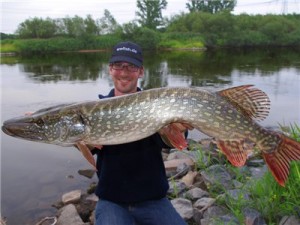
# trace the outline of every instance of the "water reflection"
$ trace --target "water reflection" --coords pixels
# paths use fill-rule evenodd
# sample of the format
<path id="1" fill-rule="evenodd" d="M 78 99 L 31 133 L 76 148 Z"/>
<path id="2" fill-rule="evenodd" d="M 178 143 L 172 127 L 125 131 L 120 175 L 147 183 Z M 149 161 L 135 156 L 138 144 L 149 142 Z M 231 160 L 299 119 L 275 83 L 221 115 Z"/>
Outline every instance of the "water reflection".
<path id="1" fill-rule="evenodd" d="M 197 51 L 193 52 L 185 51 L 161 52 L 162 53 L 149 52 L 145 52 L 145 61 L 146 75 L 143 80 L 144 89 L 170 85 L 166 76 L 179 76 L 186 79 L 186 82 L 193 86 L 211 85 L 220 84 L 229 84 L 229 78 L 234 70 L 238 70 L 242 74 L 258 74 L 261 76 L 270 76 L 284 68 L 294 67 L 297 73 L 299 73 L 300 64 L 299 53 L 297 50 L 275 49 L 268 49 L 264 50 L 257 50 L 217 51 L 205 52 Z M 107 77 L 107 69 L 110 52 L 102 52 L 100 53 L 91 53 L 87 54 L 79 53 L 70 53 L 51 55 L 26 57 L 18 58 L 17 62 L 22 65 L 20 70 L 27 73 L 30 78 L 36 81 L 43 82 L 76 81 L 95 80 L 99 77 Z M 3 58 L 2 64 L 9 60 Z"/>
<path id="2" fill-rule="evenodd" d="M 271 113 L 262 124 L 268 126 L 275 126 L 283 122 L 289 123 L 300 122 L 300 60 L 299 51 L 274 49 L 272 50 L 254 50 L 198 52 L 175 51 L 171 52 L 145 52 L 145 74 L 138 84 L 144 89 L 166 86 L 193 86 L 200 87 L 204 86 L 214 90 L 244 84 L 254 84 L 268 94 L 271 100 Z M 92 100 L 97 99 L 97 93 L 106 94 L 113 85 L 108 72 L 109 52 L 83 54 L 73 53 L 58 54 L 54 55 L 18 57 L 2 57 L 1 62 L 2 101 L 1 105 L 2 121 L 21 114 L 26 111 L 35 110 L 55 104 L 85 100 Z M 91 181 L 77 175 L 77 170 L 89 168 L 82 156 L 72 148 L 65 148 L 15 139 L 1 133 L 2 175 L 2 215 L 8 218 L 9 224 L 34 224 L 41 217 L 51 215 L 54 211 L 51 206 L 64 192 L 79 188 L 85 189 Z M 196 134 L 191 133 L 191 137 L 197 139 Z M 71 174 L 75 179 L 65 178 Z"/>

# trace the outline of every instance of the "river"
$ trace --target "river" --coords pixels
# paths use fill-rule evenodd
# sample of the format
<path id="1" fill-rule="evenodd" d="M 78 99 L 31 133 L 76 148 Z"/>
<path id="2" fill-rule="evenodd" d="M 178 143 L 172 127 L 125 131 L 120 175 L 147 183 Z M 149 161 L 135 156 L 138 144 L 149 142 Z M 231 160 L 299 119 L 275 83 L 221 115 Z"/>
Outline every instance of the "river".
<path id="1" fill-rule="evenodd" d="M 169 86 L 204 87 L 214 91 L 239 85 L 252 84 L 266 92 L 271 101 L 271 108 L 269 116 L 260 123 L 264 126 L 276 127 L 280 124 L 287 125 L 296 123 L 300 125 L 300 58 L 299 51 L 290 49 L 261 49 L 263 50 L 209 51 L 205 52 L 197 51 L 145 52 L 145 76 L 139 80 L 139 86 L 146 89 Z M 51 205 L 59 199 L 63 193 L 79 188 L 85 191 L 91 182 L 97 181 L 96 177 L 89 179 L 78 174 L 78 169 L 90 169 L 91 167 L 75 148 L 36 143 L 10 137 L 1 132 L 1 216 L 7 218 L 7 225 L 22 224 L 34 224 L 43 217 L 53 215 L 56 211 Z M 5 56 L 1 58 L 1 121 L 49 106 L 63 103 L 97 99 L 98 94 L 107 94 L 113 85 L 108 72 L 109 51 L 99 53 L 71 53 L 36 56 Z M 200 139 L 202 135 L 194 130 L 189 136 L 194 139 Z"/>

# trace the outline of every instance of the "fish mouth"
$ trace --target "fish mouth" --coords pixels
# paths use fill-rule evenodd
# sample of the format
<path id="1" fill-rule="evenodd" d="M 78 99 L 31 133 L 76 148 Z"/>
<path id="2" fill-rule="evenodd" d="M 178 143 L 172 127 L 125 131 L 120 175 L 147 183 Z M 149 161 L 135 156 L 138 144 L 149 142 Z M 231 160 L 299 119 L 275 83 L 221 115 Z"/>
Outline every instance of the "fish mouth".
<path id="1" fill-rule="evenodd" d="M 20 117 L 22 118 L 11 119 L 3 122 L 3 124 L 1 128 L 4 133 L 10 136 L 28 140 L 35 141 L 42 141 L 46 139 L 46 138 L 43 132 L 41 132 L 41 129 L 34 124 L 31 119 L 24 117 Z"/>

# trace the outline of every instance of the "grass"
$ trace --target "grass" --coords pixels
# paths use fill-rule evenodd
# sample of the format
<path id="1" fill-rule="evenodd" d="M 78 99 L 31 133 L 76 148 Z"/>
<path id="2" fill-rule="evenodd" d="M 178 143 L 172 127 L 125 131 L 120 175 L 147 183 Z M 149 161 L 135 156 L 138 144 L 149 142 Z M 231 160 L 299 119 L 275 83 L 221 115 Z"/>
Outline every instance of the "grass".
<path id="1" fill-rule="evenodd" d="M 19 50 L 16 45 L 15 43 L 18 41 L 15 40 L 4 40 L 6 41 L 1 41 L 0 44 L 0 51 L 1 53 L 5 53 L 18 52 Z"/>
<path id="2" fill-rule="evenodd" d="M 278 224 L 283 216 L 300 215 L 300 196 L 299 192 L 300 188 L 300 161 L 292 161 L 290 167 L 290 172 L 289 177 L 284 187 L 280 186 L 275 180 L 270 171 L 264 174 L 262 178 L 253 180 L 239 168 L 234 167 L 230 163 L 226 164 L 227 170 L 235 175 L 235 179 L 242 183 L 241 194 L 236 200 L 231 198 L 225 193 L 229 191 L 223 188 L 223 192 L 226 195 L 220 195 L 220 192 L 216 192 L 214 189 L 208 188 L 210 195 L 216 198 L 219 205 L 226 205 L 242 225 L 245 220 L 242 210 L 248 207 L 256 210 L 261 213 L 262 216 L 269 225 Z M 288 136 L 296 141 L 300 141 L 300 127 L 296 124 L 291 124 L 288 126 L 280 126 L 282 131 Z M 203 156 L 200 152 L 196 163 L 198 169 L 202 170 L 206 168 L 203 162 Z M 246 200 L 242 197 L 242 193 L 248 193 L 251 199 Z"/>
<path id="3" fill-rule="evenodd" d="M 299 193 L 300 187 L 300 172 L 299 174 L 300 166 L 300 162 L 292 162 L 291 165 L 289 178 L 287 182 L 285 188 L 278 185 L 270 173 L 266 173 L 263 178 L 253 183 L 250 187 L 250 192 L 254 199 L 251 205 L 259 211 L 265 219 L 270 223 L 267 224 L 277 224 L 282 217 L 286 215 L 295 215 L 296 212 L 300 213 L 300 197 Z"/>

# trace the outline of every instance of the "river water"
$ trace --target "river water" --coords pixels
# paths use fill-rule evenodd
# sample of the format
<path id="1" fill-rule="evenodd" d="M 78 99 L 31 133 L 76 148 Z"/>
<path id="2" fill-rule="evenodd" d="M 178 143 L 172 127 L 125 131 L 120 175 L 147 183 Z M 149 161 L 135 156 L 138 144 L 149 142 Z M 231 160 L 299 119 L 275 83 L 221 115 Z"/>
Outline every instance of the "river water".
<path id="1" fill-rule="evenodd" d="M 145 52 L 145 76 L 138 81 L 141 88 L 146 89 L 169 86 L 185 86 L 204 87 L 214 91 L 234 86 L 246 84 L 253 84 L 267 93 L 271 101 L 271 108 L 269 116 L 260 123 L 264 126 L 275 127 L 279 125 L 300 124 L 300 55 L 298 50 L 263 49 L 259 50 L 220 51 L 202 52 L 197 51 Z M 63 193 L 76 189 L 81 189 L 85 191 L 91 182 L 96 181 L 96 177 L 89 179 L 78 174 L 78 170 L 92 168 L 75 148 L 36 143 L 10 137 L 1 132 L 1 215 L 7 219 L 7 224 L 34 224 L 45 216 L 51 216 L 56 211 L 51 205 L 59 199 Z M 100 53 L 74 53 L 37 56 L 15 57 L 1 57 L 1 121 L 49 106 L 63 103 L 97 99 L 98 94 L 107 94 L 113 85 L 108 73 L 109 51 Z M 189 136 L 194 139 L 198 139 L 203 136 L 194 130 Z"/>

